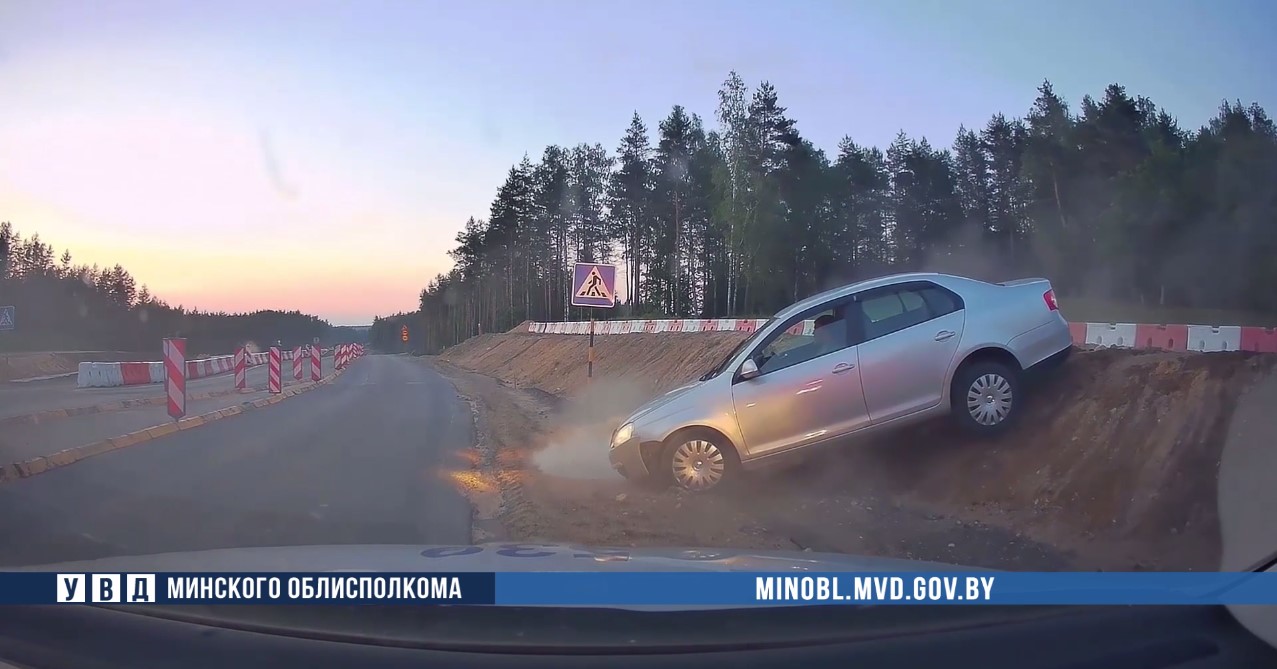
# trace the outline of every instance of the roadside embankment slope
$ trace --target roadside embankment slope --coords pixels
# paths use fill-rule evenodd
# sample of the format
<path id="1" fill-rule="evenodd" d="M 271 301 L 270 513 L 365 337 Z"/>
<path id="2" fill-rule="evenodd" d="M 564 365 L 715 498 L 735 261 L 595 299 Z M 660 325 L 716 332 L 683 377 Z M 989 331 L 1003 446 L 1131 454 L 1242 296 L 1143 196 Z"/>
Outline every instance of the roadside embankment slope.
<path id="1" fill-rule="evenodd" d="M 774 486 L 800 489 L 814 501 L 852 489 L 918 504 L 950 515 L 1003 526 L 1076 553 L 1091 553 L 1082 563 L 1109 567 L 1161 565 L 1195 569 L 1216 567 L 1219 553 L 1218 472 L 1232 414 L 1242 395 L 1273 371 L 1276 355 L 1234 352 L 1208 354 L 1104 349 L 1076 352 L 1067 365 L 1035 387 L 1019 423 L 1001 438 L 988 443 L 959 436 L 945 424 L 929 425 L 858 447 L 822 449 L 808 464 L 751 486 L 759 494 Z M 627 411 L 655 393 L 696 378 L 726 355 L 746 333 L 642 333 L 595 338 L 594 381 L 586 381 L 587 336 L 513 333 L 482 335 L 447 350 L 441 358 L 446 363 L 496 378 L 513 387 L 539 390 L 565 399 L 562 410 L 574 422 L 597 420 L 602 434 Z M 573 458 L 603 458 L 606 446 L 599 442 Z"/>

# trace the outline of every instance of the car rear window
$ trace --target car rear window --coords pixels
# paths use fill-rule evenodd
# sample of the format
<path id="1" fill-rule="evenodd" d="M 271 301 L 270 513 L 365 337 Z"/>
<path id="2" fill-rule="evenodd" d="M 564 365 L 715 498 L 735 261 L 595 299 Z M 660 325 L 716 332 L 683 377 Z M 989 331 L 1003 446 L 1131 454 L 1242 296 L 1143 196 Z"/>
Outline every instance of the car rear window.
<path id="1" fill-rule="evenodd" d="M 958 310 L 960 308 L 954 295 L 948 291 L 937 287 L 929 287 L 920 289 L 919 293 L 927 305 L 933 318 L 943 316 Z"/>

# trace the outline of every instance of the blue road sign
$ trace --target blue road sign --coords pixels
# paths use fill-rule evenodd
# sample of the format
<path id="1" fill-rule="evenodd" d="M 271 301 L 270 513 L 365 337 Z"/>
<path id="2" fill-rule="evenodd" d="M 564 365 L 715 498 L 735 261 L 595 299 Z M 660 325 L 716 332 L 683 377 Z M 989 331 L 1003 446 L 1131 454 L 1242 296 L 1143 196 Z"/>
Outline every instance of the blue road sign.
<path id="1" fill-rule="evenodd" d="M 16 310 L 15 306 L 0 306 L 0 331 L 11 330 L 16 329 L 15 320 L 15 314 Z"/>
<path id="2" fill-rule="evenodd" d="M 581 307 L 612 308 L 616 305 L 615 283 L 616 269 L 614 265 L 591 263 L 576 263 L 574 267 L 574 280 L 572 286 L 571 305 Z"/>

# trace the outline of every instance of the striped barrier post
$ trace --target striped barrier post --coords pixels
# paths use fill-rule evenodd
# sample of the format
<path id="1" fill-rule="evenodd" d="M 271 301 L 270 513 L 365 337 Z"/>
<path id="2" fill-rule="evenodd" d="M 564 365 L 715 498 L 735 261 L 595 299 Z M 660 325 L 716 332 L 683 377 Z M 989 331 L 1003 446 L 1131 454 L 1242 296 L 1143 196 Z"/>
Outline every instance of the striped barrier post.
<path id="1" fill-rule="evenodd" d="M 322 368 L 322 350 L 318 345 L 314 345 L 310 348 L 311 376 L 311 380 L 317 382 L 321 380 Z"/>
<path id="2" fill-rule="evenodd" d="M 292 355 L 293 378 L 299 382 L 303 377 L 303 364 L 304 360 L 302 347 L 299 346 L 294 348 Z"/>
<path id="3" fill-rule="evenodd" d="M 346 344 L 339 344 L 337 347 L 337 351 L 335 354 L 336 365 L 337 369 L 344 369 L 346 365 Z"/>
<path id="4" fill-rule="evenodd" d="M 281 393 L 281 351 L 279 347 L 271 346 L 269 352 L 268 389 L 270 393 L 275 394 Z"/>
<path id="5" fill-rule="evenodd" d="M 186 381 L 185 338 L 164 338 L 163 343 L 163 352 L 165 371 L 165 391 L 167 398 L 167 412 L 174 420 L 178 420 L 186 415 Z"/>
<path id="6" fill-rule="evenodd" d="M 238 391 L 246 388 L 247 351 L 245 347 L 240 347 L 235 350 L 234 363 L 235 387 Z"/>

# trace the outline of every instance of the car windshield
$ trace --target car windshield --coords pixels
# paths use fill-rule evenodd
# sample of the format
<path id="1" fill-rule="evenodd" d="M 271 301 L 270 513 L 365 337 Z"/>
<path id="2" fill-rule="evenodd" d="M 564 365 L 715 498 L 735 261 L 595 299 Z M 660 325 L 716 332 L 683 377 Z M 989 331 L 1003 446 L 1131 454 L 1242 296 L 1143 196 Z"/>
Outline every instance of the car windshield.
<path id="1" fill-rule="evenodd" d="M 715 377 L 725 372 L 729 364 L 743 351 L 753 346 L 761 337 L 766 329 L 775 321 L 775 316 L 758 325 L 752 334 L 746 338 L 741 340 L 708 371 L 699 378 L 703 381 Z"/>
<path id="2" fill-rule="evenodd" d="M 323 569 L 385 569 L 376 547 L 411 546 L 412 570 L 445 558 L 550 573 L 591 569 L 728 569 L 762 559 L 892 559 L 1019 572 L 1239 570 L 1277 549 L 1277 459 L 1277 135 L 1272 2 L 1111 4 L 1076 11 L 1061 3 L 831 2 L 756 3 L 476 2 L 213 2 L 5 0 L 0 14 L 0 568 L 227 549 L 269 565 L 316 559 Z M 222 553 L 174 565 L 173 571 L 214 570 Z M 669 549 L 722 561 L 669 563 Z M 760 346 L 745 375 L 730 363 Z"/>

